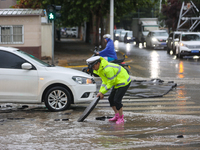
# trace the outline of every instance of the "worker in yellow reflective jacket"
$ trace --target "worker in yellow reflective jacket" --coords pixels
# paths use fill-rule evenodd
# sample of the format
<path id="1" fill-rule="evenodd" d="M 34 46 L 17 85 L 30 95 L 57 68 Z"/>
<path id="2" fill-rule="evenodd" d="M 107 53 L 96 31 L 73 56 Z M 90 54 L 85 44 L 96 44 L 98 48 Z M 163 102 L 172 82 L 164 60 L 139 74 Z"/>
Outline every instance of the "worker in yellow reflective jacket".
<path id="1" fill-rule="evenodd" d="M 102 84 L 100 88 L 98 95 L 97 93 L 97 98 L 99 95 L 101 100 L 102 99 L 104 98 L 104 94 L 107 93 L 112 87 L 112 90 L 110 94 L 108 99 L 111 106 L 115 113 L 115 116 L 112 118 L 108 120 L 111 121 L 116 121 L 116 124 L 119 124 L 124 122 L 124 120 L 122 99 L 130 85 L 131 81 L 131 79 L 129 75 L 125 69 L 119 65 L 112 63 L 110 63 L 107 61 L 102 57 L 98 56 L 94 56 L 86 60 L 87 63 L 89 68 L 91 69 L 92 67 L 94 73 L 100 76 L 102 80 Z"/>

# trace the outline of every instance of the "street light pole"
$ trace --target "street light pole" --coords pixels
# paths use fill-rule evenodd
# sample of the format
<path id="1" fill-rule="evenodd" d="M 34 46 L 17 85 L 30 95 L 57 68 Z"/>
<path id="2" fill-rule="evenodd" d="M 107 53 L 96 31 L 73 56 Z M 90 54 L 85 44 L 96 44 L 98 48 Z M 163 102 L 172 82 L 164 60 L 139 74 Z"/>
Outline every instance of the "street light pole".
<path id="1" fill-rule="evenodd" d="M 114 40 L 114 35 L 113 31 L 114 25 L 114 0 L 110 0 L 110 31 L 111 39 Z"/>

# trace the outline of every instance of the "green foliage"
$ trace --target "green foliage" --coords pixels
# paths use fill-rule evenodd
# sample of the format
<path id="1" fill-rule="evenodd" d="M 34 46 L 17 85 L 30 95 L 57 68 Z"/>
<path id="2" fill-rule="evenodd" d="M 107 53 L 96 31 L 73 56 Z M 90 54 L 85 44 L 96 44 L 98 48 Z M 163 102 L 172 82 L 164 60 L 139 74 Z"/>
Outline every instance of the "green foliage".
<path id="1" fill-rule="evenodd" d="M 17 3 L 18 3 L 16 7 L 23 8 L 41 8 L 46 9 L 47 5 L 52 4 L 58 5 L 62 5 L 61 16 L 62 14 L 62 24 L 66 26 L 77 26 L 81 25 L 84 21 L 88 21 L 91 20 L 91 16 L 95 15 L 103 17 L 106 17 L 107 13 L 108 15 L 110 11 L 110 1 L 108 0 L 18 0 Z M 115 20 L 118 20 L 123 16 L 135 11 L 139 8 L 147 8 L 153 6 L 156 2 L 157 4 L 158 0 L 114 0 L 114 14 Z"/>

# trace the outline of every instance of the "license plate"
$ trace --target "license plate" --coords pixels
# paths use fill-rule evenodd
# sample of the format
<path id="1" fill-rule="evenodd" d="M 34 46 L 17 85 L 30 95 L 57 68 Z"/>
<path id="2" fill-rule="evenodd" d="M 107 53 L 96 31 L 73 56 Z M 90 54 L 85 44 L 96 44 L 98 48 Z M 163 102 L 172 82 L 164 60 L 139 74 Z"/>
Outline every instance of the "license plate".
<path id="1" fill-rule="evenodd" d="M 161 45 L 166 45 L 166 43 L 161 43 Z"/>
<path id="2" fill-rule="evenodd" d="M 192 50 L 191 53 L 199 53 L 199 50 Z"/>

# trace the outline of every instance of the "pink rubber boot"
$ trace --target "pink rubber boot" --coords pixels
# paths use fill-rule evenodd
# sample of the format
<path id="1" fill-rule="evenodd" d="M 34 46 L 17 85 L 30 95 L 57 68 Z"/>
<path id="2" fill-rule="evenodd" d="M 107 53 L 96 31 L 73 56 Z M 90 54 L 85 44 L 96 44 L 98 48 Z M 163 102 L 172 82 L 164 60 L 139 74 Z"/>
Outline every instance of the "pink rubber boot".
<path id="1" fill-rule="evenodd" d="M 120 116 L 119 116 L 116 122 L 116 124 L 119 124 L 124 123 L 124 115 Z"/>
<path id="2" fill-rule="evenodd" d="M 119 117 L 119 113 L 116 113 L 114 117 L 108 120 L 111 121 L 117 121 Z"/>

